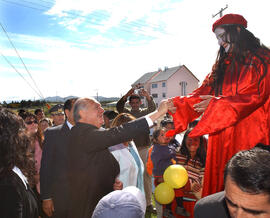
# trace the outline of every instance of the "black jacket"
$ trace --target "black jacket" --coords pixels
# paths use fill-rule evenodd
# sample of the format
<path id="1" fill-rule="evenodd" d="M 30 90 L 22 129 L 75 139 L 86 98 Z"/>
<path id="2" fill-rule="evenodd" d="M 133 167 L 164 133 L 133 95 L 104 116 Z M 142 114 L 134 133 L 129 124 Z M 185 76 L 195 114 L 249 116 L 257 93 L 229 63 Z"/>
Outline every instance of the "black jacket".
<path id="1" fill-rule="evenodd" d="M 37 200 L 31 188 L 27 184 L 27 189 L 22 181 L 18 175 L 12 171 L 10 174 L 4 177 L 0 178 L 0 217 L 3 218 L 38 218 L 39 214 L 38 211 Z"/>
<path id="2" fill-rule="evenodd" d="M 197 218 L 230 218 L 230 216 L 226 205 L 225 198 L 225 193 L 224 191 L 214 194 L 210 195 L 199 200 L 196 204 L 194 210 L 194 217 Z"/>
<path id="3" fill-rule="evenodd" d="M 55 210 L 53 217 L 54 218 L 66 217 L 67 209 L 68 192 L 67 171 L 67 152 L 68 138 L 70 134 L 70 130 L 65 122 L 65 124 L 50 128 L 45 131 L 45 135 L 43 149 L 41 164 L 40 175 L 41 197 L 42 200 L 47 199 L 52 199 L 54 204 Z"/>
<path id="4" fill-rule="evenodd" d="M 96 205 L 101 198 L 113 190 L 113 184 L 120 171 L 118 163 L 107 148 L 113 145 L 131 140 L 133 137 L 142 134 L 149 133 L 149 128 L 145 118 L 143 118 L 127 123 L 122 126 L 109 129 L 99 129 L 95 126 L 83 123 L 77 123 L 71 130 L 70 142 L 68 148 L 68 159 L 70 190 L 69 211 L 68 218 L 86 218 L 91 217 Z"/>

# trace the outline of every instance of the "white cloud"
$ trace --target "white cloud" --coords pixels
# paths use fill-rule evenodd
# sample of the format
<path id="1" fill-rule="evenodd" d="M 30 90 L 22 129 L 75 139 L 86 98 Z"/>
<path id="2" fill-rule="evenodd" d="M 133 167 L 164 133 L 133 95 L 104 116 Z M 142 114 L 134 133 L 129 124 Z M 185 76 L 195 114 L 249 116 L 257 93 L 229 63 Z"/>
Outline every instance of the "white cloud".
<path id="1" fill-rule="evenodd" d="M 221 0 L 217 1 L 211 0 L 204 1 L 196 0 L 184 0 L 177 3 L 171 4 L 164 0 L 147 1 L 141 0 L 132 1 L 122 0 L 108 2 L 104 0 L 94 1 L 89 5 L 85 1 L 57 0 L 55 6 L 48 12 L 52 15 L 64 16 L 64 11 L 80 11 L 81 14 L 86 15 L 96 10 L 106 11 L 111 14 L 105 26 L 101 26 L 104 34 L 87 36 L 80 44 L 72 43 L 58 39 L 37 37 L 22 35 L 14 35 L 18 44 L 32 45 L 35 50 L 23 50 L 19 52 L 25 58 L 45 61 L 42 65 L 43 70 L 32 70 L 33 75 L 46 97 L 57 94 L 63 96 L 73 95 L 84 96 L 90 96 L 95 95 L 97 90 L 102 96 L 119 96 L 127 91 L 132 83 L 145 73 L 156 70 L 160 67 L 184 64 L 201 80 L 209 73 L 214 62 L 218 46 L 214 35 L 211 30 L 212 23 L 218 18 L 211 18 L 222 7 L 229 6 L 224 13 L 239 13 L 244 15 L 248 21 L 248 29 L 261 39 L 266 45 L 270 45 L 269 29 L 267 25 L 270 18 L 268 11 L 268 0 L 261 0 L 256 2 L 248 0 L 244 1 Z M 166 34 L 154 32 L 153 28 L 145 27 L 140 30 L 146 35 L 153 35 L 156 39 L 149 41 L 127 41 L 120 39 L 107 38 L 106 31 L 110 26 L 116 26 L 125 19 L 130 22 L 140 19 L 145 19 L 151 27 L 161 25 L 165 27 Z M 13 80 L 5 78 L 1 87 L 0 92 L 12 96 L 31 97 L 35 95 L 31 89 L 27 87 L 21 79 Z M 76 31 L 82 20 L 74 19 L 64 24 L 71 28 Z M 4 91 L 9 89 L 10 83 L 18 88 L 8 93 Z M 15 55 L 14 51 L 5 49 L 5 55 Z M 167 9 L 161 13 L 157 12 L 163 8 Z"/>

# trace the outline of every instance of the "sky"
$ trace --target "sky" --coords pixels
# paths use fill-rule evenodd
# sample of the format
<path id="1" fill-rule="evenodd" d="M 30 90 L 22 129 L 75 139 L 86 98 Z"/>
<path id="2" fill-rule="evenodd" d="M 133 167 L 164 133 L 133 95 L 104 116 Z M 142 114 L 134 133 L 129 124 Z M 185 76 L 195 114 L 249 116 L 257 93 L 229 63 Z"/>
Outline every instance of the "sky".
<path id="1" fill-rule="evenodd" d="M 108 97 L 119 97 L 123 95 L 130 89 L 132 84 L 145 73 L 155 71 L 159 68 L 172 67 L 185 64 L 200 81 L 210 72 L 219 48 L 216 38 L 211 29 L 213 23 L 220 16 L 212 17 L 222 8 L 228 7 L 222 14 L 233 13 L 242 14 L 248 21 L 248 29 L 266 45 L 270 47 L 269 8 L 270 4 L 269 0 L 160 0 L 4 0 L 0 0 L 0 82 L 0 101 L 6 101 L 26 99 L 38 99 L 50 96 L 81 96 L 88 97 L 97 95 Z"/>

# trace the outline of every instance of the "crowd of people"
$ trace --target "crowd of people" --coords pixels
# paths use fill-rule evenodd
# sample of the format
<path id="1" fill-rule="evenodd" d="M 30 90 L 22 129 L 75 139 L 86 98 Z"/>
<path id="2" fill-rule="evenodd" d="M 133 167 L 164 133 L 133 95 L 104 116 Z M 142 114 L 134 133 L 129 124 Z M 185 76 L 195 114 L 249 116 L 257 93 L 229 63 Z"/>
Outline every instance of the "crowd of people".
<path id="1" fill-rule="evenodd" d="M 188 217 L 203 218 L 220 217 L 224 218 L 251 217 L 270 218 L 270 71 L 270 52 L 247 28 L 247 22 L 243 16 L 235 14 L 228 14 L 215 21 L 212 29 L 216 36 L 220 47 L 215 64 L 201 86 L 188 96 L 180 96 L 161 101 L 158 108 L 151 95 L 144 88 L 133 87 L 117 102 L 116 111 L 104 111 L 99 102 L 92 98 L 72 98 L 65 101 L 64 105 L 58 104 L 50 109 L 51 118 L 45 117 L 43 109 L 37 109 L 32 113 L 21 110 L 16 114 L 0 106 L 0 217 L 7 218 L 51 218 L 143 218 L 146 213 L 157 214 L 158 218 Z M 175 197 L 171 203 L 163 205 L 153 199 L 153 185 L 157 186 L 164 181 L 163 174 L 169 165 L 180 164 L 187 170 L 188 182 L 182 187 L 174 190 Z M 142 96 L 148 101 L 146 107 L 142 109 Z M 129 107 L 125 106 L 128 100 Z"/>

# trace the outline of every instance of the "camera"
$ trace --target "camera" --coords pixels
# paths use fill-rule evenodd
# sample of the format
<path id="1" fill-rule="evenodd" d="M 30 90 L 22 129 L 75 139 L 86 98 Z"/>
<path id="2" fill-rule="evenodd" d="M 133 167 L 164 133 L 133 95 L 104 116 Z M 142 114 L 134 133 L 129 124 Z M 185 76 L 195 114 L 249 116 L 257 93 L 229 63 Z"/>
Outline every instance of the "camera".
<path id="1" fill-rule="evenodd" d="M 134 94 L 139 95 L 141 90 L 141 88 L 138 88 L 134 90 Z"/>

